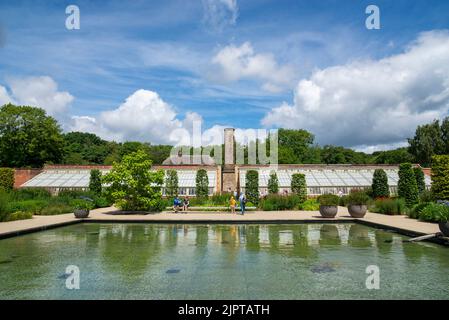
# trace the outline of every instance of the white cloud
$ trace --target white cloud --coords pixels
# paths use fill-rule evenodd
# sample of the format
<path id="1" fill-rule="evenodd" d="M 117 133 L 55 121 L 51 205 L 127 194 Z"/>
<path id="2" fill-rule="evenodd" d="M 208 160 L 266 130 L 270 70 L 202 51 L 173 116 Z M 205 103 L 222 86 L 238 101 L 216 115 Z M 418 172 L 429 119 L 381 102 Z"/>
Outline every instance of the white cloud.
<path id="1" fill-rule="evenodd" d="M 5 88 L 0 86 L 0 102 L 5 101 L 21 105 L 26 105 L 39 107 L 47 111 L 48 114 L 53 116 L 64 115 L 70 105 L 75 98 L 67 92 L 58 91 L 58 85 L 53 79 L 47 76 L 43 76 L 39 77 L 30 77 L 9 79 L 7 83 L 11 93 L 9 96 Z"/>
<path id="2" fill-rule="evenodd" d="M 0 87 L 0 106 L 1 106 L 8 103 L 14 103 L 14 101 L 9 95 L 5 87 L 1 86 Z"/>
<path id="3" fill-rule="evenodd" d="M 277 92 L 282 91 L 285 87 L 290 85 L 294 77 L 293 69 L 288 66 L 280 66 L 271 53 L 255 53 L 251 43 L 245 42 L 240 46 L 230 45 L 223 48 L 213 57 L 212 62 L 219 67 L 219 77 L 226 81 L 237 81 L 241 79 L 254 79 L 263 82 L 262 88 L 267 91 L 272 92 Z"/>
<path id="4" fill-rule="evenodd" d="M 449 108 L 449 31 L 434 31 L 421 34 L 403 53 L 395 55 L 376 61 L 359 61 L 315 71 L 309 79 L 300 80 L 294 92 L 294 104 L 285 103 L 271 110 L 262 121 L 262 125 L 308 129 L 316 135 L 318 142 L 360 147 L 366 150 L 375 150 L 369 146 L 382 145 L 394 145 L 413 135 L 416 126 L 447 115 Z"/>
<path id="5" fill-rule="evenodd" d="M 207 27 L 209 31 L 220 32 L 227 26 L 231 25 L 235 25 L 238 15 L 238 9 L 237 0 L 202 0 L 204 13 L 203 20 Z"/>

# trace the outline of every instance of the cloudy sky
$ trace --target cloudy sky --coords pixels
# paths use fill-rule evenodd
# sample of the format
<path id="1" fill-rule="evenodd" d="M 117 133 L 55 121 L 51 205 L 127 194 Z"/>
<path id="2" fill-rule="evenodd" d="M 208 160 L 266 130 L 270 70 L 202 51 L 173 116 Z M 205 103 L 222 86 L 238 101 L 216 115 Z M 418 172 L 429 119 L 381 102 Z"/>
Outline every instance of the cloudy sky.
<path id="1" fill-rule="evenodd" d="M 449 1 L 424 0 L 420 1 L 254 0 L 75 1 L 47 0 L 20 1 L 0 0 L 0 105 L 9 102 L 42 107 L 59 120 L 65 130 L 93 132 L 109 140 L 135 140 L 174 144 L 190 130 L 194 121 L 202 121 L 202 128 L 211 134 L 229 125 L 243 130 L 250 128 L 302 128 L 313 132 L 319 144 L 330 143 L 370 151 L 401 146 L 418 125 L 448 115 L 449 103 Z M 381 30 L 369 30 L 365 28 L 366 8 L 370 3 L 380 7 Z M 67 5 L 79 6 L 81 22 L 79 30 L 68 30 L 65 25 L 68 16 L 65 12 Z"/>

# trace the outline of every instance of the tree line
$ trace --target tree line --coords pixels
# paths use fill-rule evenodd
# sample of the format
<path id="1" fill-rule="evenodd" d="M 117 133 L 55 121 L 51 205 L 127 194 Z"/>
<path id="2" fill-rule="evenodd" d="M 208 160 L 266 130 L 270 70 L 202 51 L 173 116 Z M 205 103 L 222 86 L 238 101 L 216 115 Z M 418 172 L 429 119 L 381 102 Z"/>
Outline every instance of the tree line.
<path id="1" fill-rule="evenodd" d="M 43 109 L 29 106 L 18 106 L 11 104 L 0 107 L 0 167 L 41 167 L 45 164 L 62 164 L 85 165 L 93 164 L 110 165 L 121 160 L 126 155 L 141 150 L 148 154 L 154 164 L 160 164 L 169 157 L 172 146 L 168 145 L 155 145 L 148 142 L 129 141 L 123 142 L 107 141 L 92 133 L 76 132 L 64 133 L 61 127 L 53 117 L 47 115 Z M 414 137 L 408 139 L 408 147 L 385 151 L 380 151 L 369 154 L 340 146 L 328 145 L 321 146 L 316 143 L 314 135 L 306 130 L 279 129 L 278 134 L 279 139 L 278 160 L 280 164 L 396 164 L 408 162 L 418 163 L 426 167 L 430 166 L 432 155 L 449 154 L 449 116 L 441 121 L 436 120 L 431 123 L 417 127 Z M 247 147 L 245 153 L 247 157 Z"/>

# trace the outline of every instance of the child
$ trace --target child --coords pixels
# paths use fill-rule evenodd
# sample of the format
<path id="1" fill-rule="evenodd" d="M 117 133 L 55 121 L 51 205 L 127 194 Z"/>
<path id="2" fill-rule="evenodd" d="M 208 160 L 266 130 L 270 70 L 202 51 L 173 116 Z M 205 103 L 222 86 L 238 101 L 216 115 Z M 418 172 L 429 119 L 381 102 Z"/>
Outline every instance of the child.
<path id="1" fill-rule="evenodd" d="M 236 201 L 234 197 L 235 196 L 231 196 L 230 203 L 231 213 L 235 214 L 235 211 Z"/>

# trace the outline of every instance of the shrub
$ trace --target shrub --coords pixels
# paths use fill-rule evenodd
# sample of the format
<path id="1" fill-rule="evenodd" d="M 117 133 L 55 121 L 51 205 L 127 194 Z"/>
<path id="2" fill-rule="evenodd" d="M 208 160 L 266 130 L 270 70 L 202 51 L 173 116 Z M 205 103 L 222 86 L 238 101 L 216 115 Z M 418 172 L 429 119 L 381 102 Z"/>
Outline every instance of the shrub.
<path id="1" fill-rule="evenodd" d="M 370 199 L 368 195 L 363 191 L 352 191 L 347 197 L 346 202 L 347 200 L 347 205 L 367 205 Z"/>
<path id="2" fill-rule="evenodd" d="M 341 196 L 339 199 L 339 206 L 344 206 L 345 208 L 348 204 L 348 195 L 343 195 L 345 196 Z"/>
<path id="3" fill-rule="evenodd" d="M 41 210 L 40 215 L 56 215 L 68 213 L 72 213 L 73 212 L 73 208 L 70 206 L 66 204 L 51 204 Z"/>
<path id="4" fill-rule="evenodd" d="M 436 199 L 445 200 L 449 200 L 449 155 L 437 155 L 432 157 L 432 174 L 431 178 L 432 180 L 432 184 L 431 189 Z"/>
<path id="5" fill-rule="evenodd" d="M 14 190 L 13 197 L 16 200 L 30 200 L 43 199 L 47 199 L 51 198 L 51 193 L 47 190 L 40 188 L 22 188 Z"/>
<path id="6" fill-rule="evenodd" d="M 268 182 L 268 190 L 269 194 L 277 194 L 279 191 L 279 182 L 277 176 L 278 175 L 274 172 L 273 171 L 270 175 Z"/>
<path id="7" fill-rule="evenodd" d="M 424 173 L 420 167 L 413 168 L 418 190 L 419 195 L 420 194 L 426 190 L 425 180 L 425 176 Z"/>
<path id="8" fill-rule="evenodd" d="M 100 195 L 102 191 L 102 187 L 101 178 L 102 175 L 100 170 L 96 169 L 94 169 L 90 171 L 89 191 L 94 194 L 96 195 Z"/>
<path id="9" fill-rule="evenodd" d="M 282 195 L 270 194 L 260 201 L 260 208 L 265 211 L 289 210 L 291 210 L 295 208 L 299 203 L 299 197 L 295 195 L 284 196 Z"/>
<path id="10" fill-rule="evenodd" d="M 178 174 L 176 170 L 168 170 L 166 171 L 165 184 L 165 188 L 166 192 L 165 194 L 170 197 L 178 196 L 178 191 L 179 187 L 178 182 Z"/>
<path id="11" fill-rule="evenodd" d="M 372 183 L 372 188 L 373 198 L 380 198 L 389 197 L 390 195 L 389 187 L 388 182 L 388 177 L 386 173 L 383 169 L 376 169 L 374 172 Z"/>
<path id="12" fill-rule="evenodd" d="M 423 209 L 427 207 L 430 203 L 431 202 L 421 202 L 413 207 L 408 213 L 408 216 L 411 218 L 415 219 L 419 219 Z"/>
<path id="13" fill-rule="evenodd" d="M 10 168 L 0 168 L 0 189 L 3 189 L 7 191 L 12 190 L 14 187 L 14 181 L 15 183 L 14 174 L 14 169 Z"/>
<path id="14" fill-rule="evenodd" d="M 207 172 L 205 169 L 200 169 L 197 171 L 196 178 L 196 196 L 201 198 L 202 197 L 208 197 L 209 191 L 209 182 Z"/>
<path id="15" fill-rule="evenodd" d="M 422 210 L 420 216 L 419 214 L 419 219 L 424 221 L 435 222 L 447 222 L 449 218 L 449 205 L 441 203 L 431 203 L 423 209 Z"/>
<path id="16" fill-rule="evenodd" d="M 299 203 L 298 208 L 299 210 L 308 211 L 315 211 L 319 210 L 319 204 L 317 200 L 315 199 L 309 199 L 307 200 Z"/>
<path id="17" fill-rule="evenodd" d="M 214 194 L 210 199 L 213 205 L 222 205 L 227 206 L 229 205 L 229 201 L 232 194 L 228 193 L 225 193 L 221 194 Z"/>
<path id="18" fill-rule="evenodd" d="M 108 207 L 112 205 L 107 198 L 108 197 L 101 196 L 97 196 L 99 197 L 94 197 L 94 202 L 95 208 L 103 208 Z"/>
<path id="19" fill-rule="evenodd" d="M 427 190 L 425 190 L 420 194 L 419 199 L 419 201 L 422 202 L 432 202 L 436 199 L 435 198 L 432 192 Z"/>
<path id="20" fill-rule="evenodd" d="M 75 199 L 70 202 L 70 206 L 74 209 L 81 210 L 89 210 L 93 209 L 94 205 L 94 203 L 90 201 L 79 199 Z"/>
<path id="21" fill-rule="evenodd" d="M 410 163 L 404 163 L 399 166 L 399 172 L 398 193 L 399 197 L 404 199 L 406 206 L 411 207 L 418 202 L 418 189 L 414 172 Z"/>
<path id="22" fill-rule="evenodd" d="M 307 190 L 306 179 L 304 174 L 297 173 L 292 175 L 291 184 L 291 189 L 293 193 L 299 196 L 300 200 L 300 202 L 303 202 L 307 200 Z"/>
<path id="23" fill-rule="evenodd" d="M 10 212 L 9 210 L 9 206 L 10 198 L 8 193 L 3 190 L 0 189 L 0 221 L 5 221 L 7 218 Z"/>
<path id="24" fill-rule="evenodd" d="M 379 199 L 375 201 L 373 206 L 369 210 L 376 213 L 379 213 L 389 215 L 400 215 L 404 213 L 405 211 L 405 202 L 404 200 L 399 198 L 394 198 L 396 199 Z"/>
<path id="25" fill-rule="evenodd" d="M 259 201 L 259 175 L 258 171 L 254 170 L 248 170 L 246 173 L 245 189 L 247 200 L 251 202 L 256 205 L 258 205 Z"/>
<path id="26" fill-rule="evenodd" d="M 23 201 L 19 201 L 11 202 L 9 205 L 9 211 L 12 212 L 28 212 L 32 214 L 39 215 L 43 208 L 47 206 L 48 205 L 48 201 L 44 200 L 21 200 Z"/>
<path id="27" fill-rule="evenodd" d="M 318 201 L 321 206 L 338 206 L 339 202 L 339 197 L 335 195 L 331 194 L 325 194 L 318 197 Z"/>
<path id="28" fill-rule="evenodd" d="M 26 212 L 19 211 L 9 214 L 6 220 L 7 221 L 15 221 L 19 220 L 32 219 L 33 215 L 31 212 Z"/>

